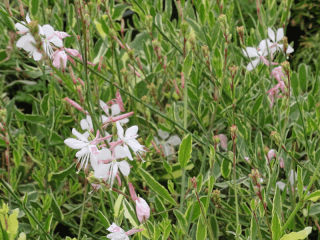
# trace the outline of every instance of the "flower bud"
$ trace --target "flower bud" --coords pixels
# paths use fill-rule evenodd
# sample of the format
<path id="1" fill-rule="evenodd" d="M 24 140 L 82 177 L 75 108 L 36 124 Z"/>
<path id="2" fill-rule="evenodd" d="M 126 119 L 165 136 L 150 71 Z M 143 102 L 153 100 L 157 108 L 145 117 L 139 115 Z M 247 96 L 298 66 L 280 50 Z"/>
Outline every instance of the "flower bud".
<path id="1" fill-rule="evenodd" d="M 287 37 L 283 37 L 282 39 L 283 45 L 283 49 L 284 53 L 286 53 L 288 48 L 288 38 Z"/>
<path id="2" fill-rule="evenodd" d="M 189 23 L 187 21 L 183 20 L 181 23 L 180 27 L 181 29 L 182 35 L 186 40 L 188 37 L 188 35 L 187 35 L 189 27 Z"/>
<path id="3" fill-rule="evenodd" d="M 284 62 L 281 63 L 281 64 L 283 72 L 287 75 L 289 75 L 291 69 L 290 68 L 290 63 L 286 61 Z"/>
<path id="4" fill-rule="evenodd" d="M 276 131 L 272 131 L 270 135 L 271 139 L 274 141 L 275 141 L 275 142 L 277 145 L 280 144 L 281 140 L 279 133 Z"/>
<path id="5" fill-rule="evenodd" d="M 151 31 L 153 22 L 153 17 L 151 15 L 147 15 L 145 19 L 146 19 L 146 22 L 145 22 L 148 29 Z"/>
<path id="6" fill-rule="evenodd" d="M 216 136 L 213 136 L 213 141 L 216 145 L 217 144 L 220 142 L 220 137 L 218 135 L 214 135 Z"/>
<path id="7" fill-rule="evenodd" d="M 236 125 L 234 125 L 230 127 L 231 137 L 233 141 L 236 141 L 237 135 L 237 129 Z"/>
<path id="8" fill-rule="evenodd" d="M 38 21 L 36 20 L 34 20 L 27 24 L 27 25 L 29 28 L 30 33 L 34 36 L 38 35 L 39 34 L 39 30 Z"/>
<path id="9" fill-rule="evenodd" d="M 207 58 L 209 53 L 209 50 L 207 45 L 203 45 L 202 47 L 201 45 L 201 49 L 204 57 Z"/>
<path id="10" fill-rule="evenodd" d="M 221 207 L 221 203 L 220 192 L 217 188 L 216 190 L 213 190 L 212 195 L 212 201 L 215 207 L 217 208 Z"/>
<path id="11" fill-rule="evenodd" d="M 280 159 L 280 168 L 284 169 L 285 167 L 285 163 L 283 158 L 281 156 Z"/>
<path id="12" fill-rule="evenodd" d="M 229 32 L 229 26 L 228 24 L 226 15 L 222 14 L 218 17 L 218 21 L 220 22 L 221 29 L 224 35 L 227 36 L 228 36 Z"/>

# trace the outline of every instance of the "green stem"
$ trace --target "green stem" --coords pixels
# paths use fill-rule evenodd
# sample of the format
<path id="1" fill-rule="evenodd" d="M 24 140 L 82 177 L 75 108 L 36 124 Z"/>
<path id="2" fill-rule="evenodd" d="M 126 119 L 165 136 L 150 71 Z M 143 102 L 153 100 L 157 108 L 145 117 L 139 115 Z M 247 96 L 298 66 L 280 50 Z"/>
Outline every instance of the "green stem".
<path id="1" fill-rule="evenodd" d="M 82 207 L 80 219 L 80 224 L 79 228 L 78 235 L 77 239 L 80 239 L 81 237 L 81 231 L 83 223 L 83 217 L 84 211 L 85 201 L 88 189 L 87 188 L 87 181 L 85 178 L 85 184 L 84 189 L 85 187 L 85 193 L 84 195 Z M 88 186 L 90 186 L 89 184 Z"/>
<path id="2" fill-rule="evenodd" d="M 233 179 L 234 177 L 233 182 L 235 195 L 236 211 L 236 226 L 240 225 L 239 224 L 239 216 L 238 201 L 237 194 L 236 177 L 236 143 L 234 139 L 233 141 L 233 153 L 234 157 L 233 162 Z"/>

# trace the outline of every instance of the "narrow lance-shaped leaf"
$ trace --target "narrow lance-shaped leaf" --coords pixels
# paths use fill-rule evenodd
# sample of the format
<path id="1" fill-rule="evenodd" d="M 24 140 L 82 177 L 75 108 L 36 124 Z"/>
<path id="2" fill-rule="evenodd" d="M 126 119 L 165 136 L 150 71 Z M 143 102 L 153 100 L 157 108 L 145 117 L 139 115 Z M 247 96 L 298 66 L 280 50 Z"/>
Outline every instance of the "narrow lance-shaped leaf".
<path id="1" fill-rule="evenodd" d="M 192 137 L 189 133 L 187 136 L 185 136 L 180 145 L 178 158 L 181 166 L 181 168 L 185 168 L 187 166 L 188 162 L 191 157 L 192 147 Z"/>

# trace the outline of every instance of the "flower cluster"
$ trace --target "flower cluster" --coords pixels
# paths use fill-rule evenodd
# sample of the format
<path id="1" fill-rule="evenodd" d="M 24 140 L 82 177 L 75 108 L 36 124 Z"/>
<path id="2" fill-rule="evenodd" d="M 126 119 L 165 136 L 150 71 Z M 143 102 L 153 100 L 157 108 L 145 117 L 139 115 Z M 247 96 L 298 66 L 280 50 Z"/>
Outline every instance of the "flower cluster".
<path id="1" fill-rule="evenodd" d="M 35 61 L 40 61 L 43 57 L 43 52 L 50 59 L 52 60 L 52 65 L 58 69 L 62 68 L 64 70 L 67 64 L 67 60 L 71 61 L 74 65 L 75 63 L 72 57 L 78 57 L 82 62 L 82 56 L 76 49 L 64 48 L 62 40 L 66 37 L 70 37 L 70 35 L 65 32 L 57 31 L 54 30 L 53 27 L 48 24 L 42 26 L 38 25 L 38 21 L 32 21 L 28 13 L 26 17 L 26 22 L 22 21 L 14 25 L 18 30 L 18 34 L 22 35 L 18 41 L 17 40 L 16 46 L 23 49 L 30 54 L 28 56 L 32 56 Z M 89 61 L 88 64 L 95 65 L 90 62 Z M 54 52 L 53 49 L 57 49 Z"/>
<path id="2" fill-rule="evenodd" d="M 71 148 L 79 150 L 76 154 L 79 164 L 79 170 L 86 169 L 90 165 L 93 171 L 88 178 L 94 189 L 99 190 L 103 185 L 112 188 L 115 177 L 121 187 L 121 181 L 119 170 L 123 176 L 128 176 L 130 172 L 130 166 L 126 158 L 132 161 L 133 157 L 131 151 L 143 161 L 141 154 L 145 152 L 144 147 L 136 139 L 138 136 L 138 126 L 133 126 L 124 131 L 122 125 L 128 122 L 133 112 L 123 114 L 119 114 L 125 111 L 123 102 L 119 90 L 116 94 L 116 98 L 108 102 L 100 101 L 100 106 L 105 114 L 101 115 L 99 118 L 101 125 L 99 129 L 95 131 L 94 121 L 88 112 L 84 111 L 80 105 L 70 99 L 65 100 L 79 110 L 87 114 L 86 118 L 80 121 L 80 125 L 84 133 L 80 133 L 73 127 L 72 132 L 76 138 L 69 138 L 64 141 L 66 145 Z M 131 183 L 129 181 L 129 188 L 132 199 L 136 206 L 136 211 L 138 219 L 142 223 L 150 217 L 150 208 L 145 200 L 137 196 Z M 108 229 L 111 233 L 107 237 L 111 239 L 129 239 L 128 235 L 141 231 L 140 229 L 134 229 L 126 232 L 115 224 Z M 105 130 L 109 126 L 112 130 L 116 129 L 117 134 L 111 135 Z M 100 131 L 104 131 L 102 136 Z"/>
<path id="3" fill-rule="evenodd" d="M 283 28 L 278 29 L 276 34 L 276 36 L 274 31 L 269 27 L 268 30 L 268 35 L 269 39 L 265 39 L 260 42 L 258 48 L 250 47 L 246 47 L 246 50 L 243 49 L 243 54 L 247 57 L 252 58 L 256 58 L 250 62 L 247 66 L 247 70 L 252 71 L 255 67 L 256 69 L 257 65 L 263 62 L 265 65 L 269 66 L 270 63 L 268 59 L 267 61 L 267 57 L 270 53 L 271 57 L 271 61 L 273 58 L 273 56 L 278 50 L 286 54 L 290 54 L 294 51 L 292 47 L 288 44 L 284 47 L 283 41 L 284 37 L 284 32 Z M 277 65 L 278 63 L 271 62 L 272 65 Z M 284 48 L 286 51 L 284 52 Z"/>

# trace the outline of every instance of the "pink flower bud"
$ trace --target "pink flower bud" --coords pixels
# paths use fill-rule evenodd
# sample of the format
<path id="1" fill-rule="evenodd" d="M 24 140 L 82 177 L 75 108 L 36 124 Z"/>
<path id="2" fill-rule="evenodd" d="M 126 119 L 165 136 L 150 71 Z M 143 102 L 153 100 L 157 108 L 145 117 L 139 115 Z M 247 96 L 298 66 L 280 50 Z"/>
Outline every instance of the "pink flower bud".
<path id="1" fill-rule="evenodd" d="M 128 64 L 128 65 L 133 72 L 139 77 L 141 77 L 141 75 L 136 71 L 132 65 Z"/>
<path id="2" fill-rule="evenodd" d="M 284 169 L 285 168 L 285 164 L 283 159 L 284 158 L 280 157 L 280 168 Z"/>
<path id="3" fill-rule="evenodd" d="M 103 56 L 101 56 L 100 59 L 98 67 L 98 72 L 100 72 L 103 60 Z"/>
<path id="4" fill-rule="evenodd" d="M 126 232 L 126 235 L 129 236 L 134 234 L 135 233 L 143 231 L 145 229 L 136 229 L 134 228 Z"/>
<path id="5" fill-rule="evenodd" d="M 182 89 L 184 89 L 185 79 L 184 74 L 185 73 L 181 72 L 181 79 Z"/>
<path id="6" fill-rule="evenodd" d="M 77 79 L 84 88 L 85 84 L 86 83 L 82 82 L 84 81 L 79 78 L 77 78 Z"/>
<path id="7" fill-rule="evenodd" d="M 136 201 L 136 208 L 137 216 L 140 222 L 141 223 L 149 219 L 150 215 L 150 208 L 146 201 L 143 199 L 139 197 Z"/>
<path id="8" fill-rule="evenodd" d="M 152 144 L 158 154 L 160 153 L 160 151 L 157 146 L 155 142 L 153 141 L 151 141 Z"/>
<path id="9" fill-rule="evenodd" d="M 125 111 L 123 102 L 121 96 L 120 92 L 118 91 L 120 90 L 117 90 L 116 97 L 116 102 L 119 106 L 120 109 L 123 113 Z"/>
<path id="10" fill-rule="evenodd" d="M 174 78 L 173 80 L 173 84 L 175 88 L 177 94 L 179 95 L 179 89 L 177 84 Z"/>
<path id="11" fill-rule="evenodd" d="M 123 17 L 121 20 L 121 33 L 125 33 L 124 32 L 125 23 Z"/>
<path id="12" fill-rule="evenodd" d="M 69 68 L 69 73 L 70 71 L 71 78 L 74 84 L 76 85 L 77 83 L 74 73 L 71 66 L 67 67 Z"/>

